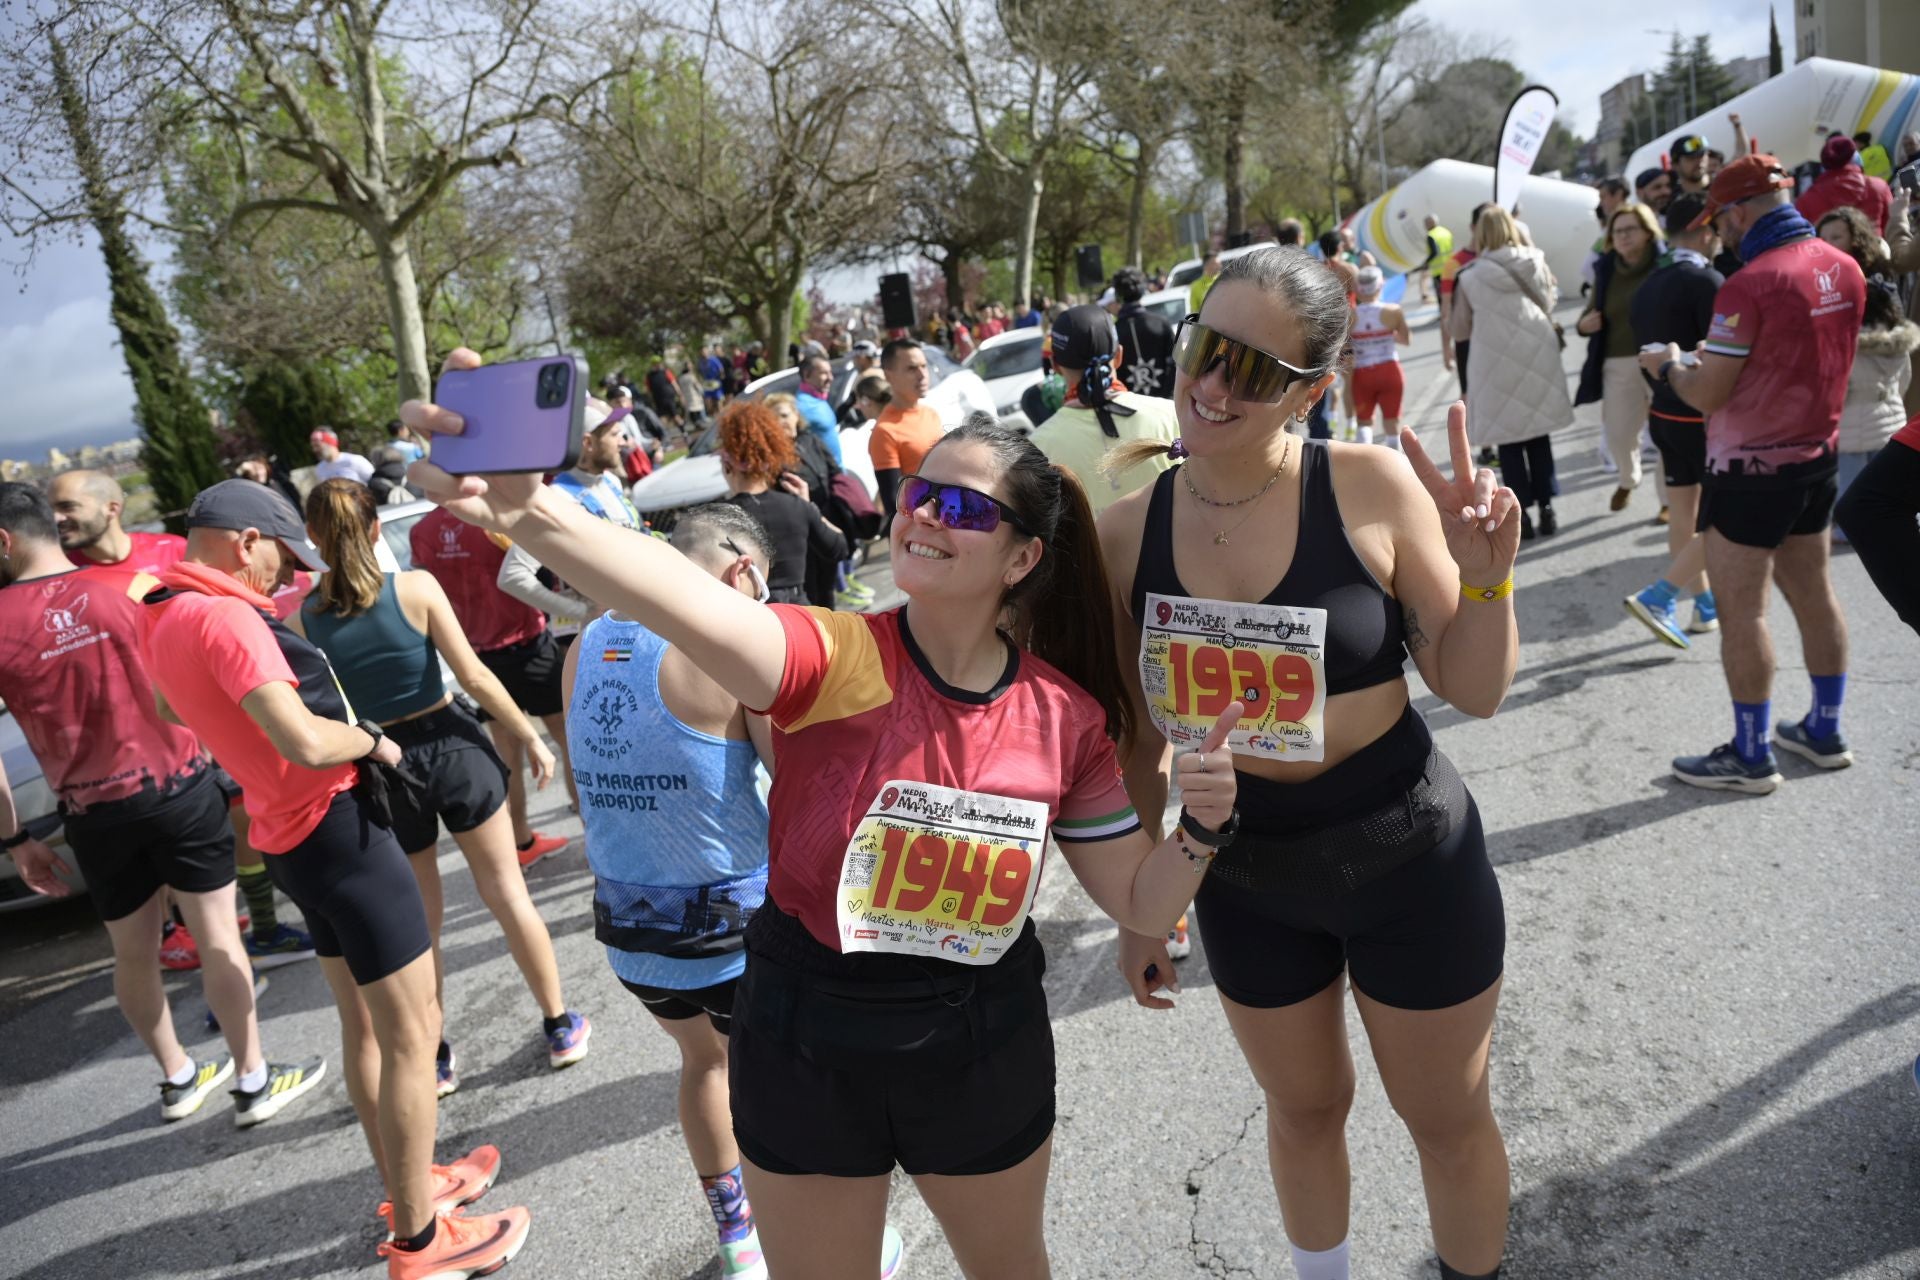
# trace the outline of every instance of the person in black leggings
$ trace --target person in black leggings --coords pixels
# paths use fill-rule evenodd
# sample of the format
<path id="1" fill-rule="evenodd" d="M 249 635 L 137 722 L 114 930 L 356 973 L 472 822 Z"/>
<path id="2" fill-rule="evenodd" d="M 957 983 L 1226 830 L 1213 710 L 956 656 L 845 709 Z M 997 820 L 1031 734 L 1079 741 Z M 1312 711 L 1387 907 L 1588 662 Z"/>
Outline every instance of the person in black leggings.
<path id="1" fill-rule="evenodd" d="M 1345 990 L 1350 983 L 1389 1097 L 1416 1140 L 1442 1277 L 1494 1276 L 1504 1251 L 1509 1193 L 1506 1151 L 1490 1105 L 1488 1053 L 1504 962 L 1505 915 L 1474 800 L 1410 703 L 1402 665 L 1410 655 L 1428 686 L 1467 715 L 1490 716 L 1506 694 L 1518 655 L 1511 578 L 1521 530 L 1518 498 L 1471 462 L 1463 405 L 1448 416 L 1454 481 L 1444 479 L 1409 430 L 1400 434 L 1411 470 L 1386 449 L 1301 441 L 1286 429 L 1332 381 L 1349 323 L 1340 279 L 1302 253 L 1273 247 L 1230 262 L 1177 342 L 1175 400 L 1185 462 L 1108 509 L 1100 526 L 1123 627 L 1122 658 L 1134 669 L 1135 733 L 1124 761 L 1129 792 L 1144 822 L 1166 811 L 1168 747 L 1181 754 L 1230 695 L 1248 707 L 1232 735 L 1242 827 L 1196 895 L 1195 910 L 1208 965 L 1243 1053 L 1267 1096 L 1270 1160 L 1296 1267 L 1303 1280 L 1345 1280 L 1350 1182 L 1344 1131 L 1355 1082 L 1346 1033 Z M 1119 962 L 1139 1004 L 1163 1009 L 1172 969 L 1162 940 L 1123 934 Z M 1112 466 L 1132 465 L 1140 456 L 1116 449 Z"/>
<path id="2" fill-rule="evenodd" d="M 1916 513 L 1920 511 L 1920 418 L 1915 416 L 1877 453 L 1839 499 L 1834 520 L 1843 529 L 1874 584 L 1904 623 L 1920 633 L 1920 577 L 1914 569 L 1920 562 L 1920 525 L 1916 525 Z"/>

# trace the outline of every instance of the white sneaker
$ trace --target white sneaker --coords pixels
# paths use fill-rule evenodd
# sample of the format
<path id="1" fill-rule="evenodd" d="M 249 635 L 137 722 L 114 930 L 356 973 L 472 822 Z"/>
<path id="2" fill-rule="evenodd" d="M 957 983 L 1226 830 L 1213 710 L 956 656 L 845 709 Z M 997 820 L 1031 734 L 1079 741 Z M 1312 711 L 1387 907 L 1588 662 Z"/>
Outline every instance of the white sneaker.
<path id="1" fill-rule="evenodd" d="M 1167 948 L 1170 959 L 1177 961 L 1183 960 L 1191 956 L 1192 948 L 1187 918 L 1184 914 L 1167 936 Z"/>

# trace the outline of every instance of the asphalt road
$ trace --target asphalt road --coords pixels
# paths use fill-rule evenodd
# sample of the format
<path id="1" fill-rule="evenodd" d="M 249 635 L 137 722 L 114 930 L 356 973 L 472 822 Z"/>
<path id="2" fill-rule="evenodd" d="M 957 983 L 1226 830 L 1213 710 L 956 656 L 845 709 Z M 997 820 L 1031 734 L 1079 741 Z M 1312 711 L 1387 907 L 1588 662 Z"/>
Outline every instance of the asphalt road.
<path id="1" fill-rule="evenodd" d="M 1517 600 L 1524 647 L 1512 694 L 1497 718 L 1476 722 L 1415 694 L 1481 804 L 1509 915 L 1508 974 L 1495 1045 L 1494 1099 L 1514 1157 L 1509 1277 L 1896 1277 L 1920 1274 L 1920 1106 L 1909 1072 L 1920 1038 L 1913 858 L 1920 845 L 1919 649 L 1844 551 L 1834 569 L 1854 638 L 1846 722 L 1860 763 L 1830 776 L 1784 756 L 1785 788 L 1768 798 L 1727 798 L 1681 788 L 1667 776 L 1670 755 L 1703 751 L 1726 737 L 1729 713 L 1713 637 L 1682 654 L 1659 646 L 1619 606 L 1664 558 L 1649 490 L 1621 515 L 1609 514 L 1591 418 L 1560 438 L 1562 533 L 1523 550 Z M 114 1009 L 102 936 L 81 905 L 0 920 L 0 1275 L 301 1280 L 372 1275 L 378 1190 L 338 1081 L 258 1131 L 236 1131 L 222 1102 L 182 1125 L 162 1128 L 154 1112 L 154 1070 Z M 535 1008 L 450 846 L 447 851 L 448 1028 L 464 1063 L 464 1087 L 442 1105 L 441 1152 L 489 1140 L 505 1151 L 505 1175 L 486 1203 L 531 1205 L 535 1232 L 508 1276 L 714 1277 L 709 1221 L 677 1133 L 673 1047 L 611 977 L 591 935 L 590 880 L 577 844 L 528 877 L 556 938 L 571 1000 L 596 1021 L 593 1056 L 562 1074 L 546 1069 Z M 1186 997 L 1170 1015 L 1135 1009 L 1111 967 L 1111 926 L 1057 867 L 1038 900 L 1060 1063 L 1060 1124 L 1048 1208 L 1055 1273 L 1075 1277 L 1291 1276 L 1266 1169 L 1262 1102 L 1229 1036 L 1200 951 L 1182 968 Z M 1352 1123 L 1354 1275 L 1370 1279 L 1434 1275 L 1413 1149 L 1379 1088 L 1357 1020 L 1351 1020 L 1361 1083 Z M 336 1052 L 338 1037 L 321 976 L 311 965 L 276 970 L 261 1003 L 270 1053 Z M 957 1274 L 930 1216 L 903 1180 L 891 1213 L 909 1243 L 907 1277 Z M 1438 425 L 1446 395 L 1429 326 L 1407 360 L 1415 422 Z M 1776 601 L 1780 713 L 1799 714 L 1809 695 L 1794 627 Z M 171 978 L 179 1024 L 205 1047 L 197 981 Z M 539 798 L 546 830 L 577 831 L 560 798 Z"/>

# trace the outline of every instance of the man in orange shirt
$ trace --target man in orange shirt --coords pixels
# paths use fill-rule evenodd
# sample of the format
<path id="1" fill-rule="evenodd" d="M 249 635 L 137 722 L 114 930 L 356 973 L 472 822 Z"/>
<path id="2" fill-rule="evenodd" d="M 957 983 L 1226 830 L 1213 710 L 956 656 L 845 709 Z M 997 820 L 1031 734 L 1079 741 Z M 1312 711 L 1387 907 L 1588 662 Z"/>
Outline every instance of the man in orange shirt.
<path id="1" fill-rule="evenodd" d="M 870 455 L 887 520 L 891 521 L 895 508 L 895 490 L 902 477 L 916 473 L 924 456 L 942 438 L 945 428 L 938 411 L 921 403 L 931 384 L 929 369 L 921 344 L 911 339 L 896 339 L 886 344 L 881 353 L 881 369 L 891 390 L 892 400 L 875 420 L 869 443 Z"/>

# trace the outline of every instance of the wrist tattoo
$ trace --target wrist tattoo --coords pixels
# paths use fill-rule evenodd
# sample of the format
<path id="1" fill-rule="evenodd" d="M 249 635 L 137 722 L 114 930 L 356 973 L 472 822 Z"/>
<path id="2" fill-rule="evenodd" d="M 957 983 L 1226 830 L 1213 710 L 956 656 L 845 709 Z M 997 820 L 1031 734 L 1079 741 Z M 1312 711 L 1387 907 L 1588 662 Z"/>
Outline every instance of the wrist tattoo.
<path id="1" fill-rule="evenodd" d="M 1420 626 L 1416 609 L 1409 605 L 1404 610 L 1404 629 L 1407 648 L 1410 656 L 1429 646 L 1431 642 Z"/>

